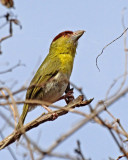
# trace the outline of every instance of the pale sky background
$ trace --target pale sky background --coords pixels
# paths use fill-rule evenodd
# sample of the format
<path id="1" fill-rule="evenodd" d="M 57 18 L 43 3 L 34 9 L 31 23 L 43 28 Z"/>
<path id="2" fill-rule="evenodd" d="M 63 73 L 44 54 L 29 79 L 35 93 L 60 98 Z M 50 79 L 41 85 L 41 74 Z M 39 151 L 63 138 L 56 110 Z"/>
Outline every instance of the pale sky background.
<path id="1" fill-rule="evenodd" d="M 128 6 L 128 0 L 52 0 L 27 0 L 18 1 L 15 0 L 15 9 L 8 10 L 4 7 L 0 5 L 0 15 L 2 15 L 8 11 L 11 11 L 17 15 L 22 25 L 22 30 L 20 30 L 18 26 L 14 26 L 14 33 L 13 37 L 7 40 L 2 43 L 2 49 L 3 53 L 0 57 L 0 71 L 4 70 L 18 63 L 19 60 L 27 66 L 14 69 L 13 72 L 2 75 L 0 75 L 0 80 L 6 81 L 5 87 L 9 87 L 15 83 L 13 90 L 14 91 L 23 85 L 28 80 L 27 85 L 32 78 L 32 72 L 37 70 L 39 66 L 44 59 L 48 52 L 51 41 L 58 33 L 67 30 L 86 30 L 86 33 L 80 38 L 71 79 L 73 83 L 82 88 L 87 97 L 90 98 L 94 97 L 93 106 L 100 100 L 104 99 L 107 91 L 114 79 L 124 73 L 124 66 L 125 58 L 123 41 L 123 37 L 111 45 L 105 50 L 103 55 L 99 58 L 98 63 L 101 70 L 99 73 L 95 63 L 96 57 L 101 51 L 104 46 L 120 35 L 123 31 L 121 20 L 122 16 L 122 9 Z M 55 151 L 59 151 L 62 153 L 69 153 L 74 155 L 74 150 L 76 147 L 76 140 L 80 140 L 83 153 L 87 158 L 91 158 L 93 160 L 107 160 L 109 156 L 115 159 L 120 155 L 122 155 L 119 150 L 107 129 L 96 124 L 90 122 L 78 131 L 71 137 L 58 147 Z M 82 117 L 75 114 L 68 113 L 67 115 L 60 117 L 53 122 L 47 122 L 28 132 L 26 134 L 36 142 L 39 136 L 38 134 L 41 130 L 41 136 L 39 143 L 42 149 L 46 149 L 61 135 L 67 131 L 77 123 Z M 128 131 L 128 105 L 126 99 L 127 95 L 111 106 L 109 110 L 113 113 L 115 117 L 120 119 L 126 130 Z M 39 107 L 27 115 L 25 123 L 32 120 L 45 111 L 40 107 Z M 0 159 L 7 160 L 5 159 L 13 160 L 7 148 L 0 152 Z M 20 155 L 23 148 L 19 147 L 16 151 L 16 143 L 14 143 L 10 146 L 19 160 L 21 160 Z M 6 26 L 3 30 L 0 30 L 0 38 L 8 34 Z M 128 8 L 125 12 L 125 24 L 128 28 Z M 9 128 L 4 134 L 5 137 L 13 131 Z M 66 102 L 62 101 L 56 104 L 64 106 Z M 120 81 L 112 91 L 115 91 L 122 81 Z M 86 112 L 88 107 L 83 107 L 83 109 L 77 109 Z M 102 114 L 102 118 L 108 118 L 107 114 Z M 80 94 L 74 89 L 75 95 L 76 97 Z M 22 105 L 18 107 L 21 114 Z M 8 66 L 3 65 L 7 62 L 9 62 Z M 24 98 L 25 92 L 20 95 Z M 52 158 L 52 160 L 56 160 L 58 158 Z M 48 156 L 46 160 L 50 159 Z M 6 111 L 1 108 L 2 111 Z"/>

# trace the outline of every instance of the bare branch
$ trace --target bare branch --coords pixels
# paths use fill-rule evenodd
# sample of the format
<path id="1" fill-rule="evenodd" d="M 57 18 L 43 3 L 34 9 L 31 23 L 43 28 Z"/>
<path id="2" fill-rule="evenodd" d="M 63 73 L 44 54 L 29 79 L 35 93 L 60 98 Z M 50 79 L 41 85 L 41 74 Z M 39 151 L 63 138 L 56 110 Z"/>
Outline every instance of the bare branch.
<path id="1" fill-rule="evenodd" d="M 0 71 L 0 74 L 5 74 L 3 73 L 11 72 L 16 68 L 21 66 L 25 66 L 25 64 L 21 64 L 21 62 L 20 60 L 17 64 L 10 68 L 4 71 Z"/>
<path id="2" fill-rule="evenodd" d="M 74 100 L 64 107 L 63 107 L 60 109 L 56 111 L 54 111 L 50 113 L 44 115 L 44 114 L 39 117 L 31 122 L 27 124 L 17 131 L 15 131 L 10 135 L 4 139 L 4 140 L 0 142 L 0 149 L 3 149 L 4 148 L 15 141 L 16 140 L 23 134 L 23 129 L 25 132 L 30 130 L 31 129 L 36 127 L 41 124 L 46 122 L 49 121 L 53 120 L 53 114 L 57 114 L 58 116 L 58 117 L 68 113 L 69 110 L 76 107 L 79 107 L 87 105 L 90 103 L 91 103 L 92 99 L 87 101 L 88 100 L 84 101 L 83 100 L 83 96 L 80 96 Z"/>
<path id="3" fill-rule="evenodd" d="M 28 89 L 27 87 L 22 86 L 21 88 L 13 92 L 12 91 L 12 95 L 15 95 L 19 93 Z M 7 99 L 9 98 L 9 95 L 4 95 L 6 96 L 0 95 L 0 98 Z M 1 89 L 1 88 L 0 87 L 0 89 Z"/>
<path id="4" fill-rule="evenodd" d="M 11 146 L 7 146 L 7 148 L 10 154 L 14 160 L 18 160 L 17 159 L 15 155 L 10 147 Z M 4 137 L 1 131 L 0 132 L 1 139 L 2 137 L 4 140 Z"/>
<path id="5" fill-rule="evenodd" d="M 99 109 L 92 112 L 88 117 L 89 118 L 86 118 L 81 121 L 73 128 L 66 133 L 62 135 L 62 136 L 55 140 L 55 142 L 51 145 L 47 151 L 48 152 L 50 153 L 51 152 L 59 145 L 65 140 L 75 133 L 77 131 L 91 120 L 94 118 L 103 111 L 104 111 L 106 107 L 108 107 L 118 100 L 126 94 L 128 93 L 128 88 L 126 88 L 116 97 L 115 97 L 111 100 L 107 102 L 106 101 L 106 106 L 103 106 Z M 109 126 L 108 127 L 109 129 Z"/>
<path id="6" fill-rule="evenodd" d="M 77 147 L 74 151 L 81 157 L 81 160 L 86 160 L 83 154 L 81 149 L 81 145 L 79 140 L 77 140 Z"/>
<path id="7" fill-rule="evenodd" d="M 98 66 L 98 58 L 102 55 L 104 50 L 110 45 L 120 38 L 127 32 L 128 28 L 126 28 L 122 34 L 118 37 L 106 45 L 105 46 L 102 50 L 100 54 L 96 57 L 96 65 L 99 71 L 100 71 L 99 67 Z"/>
<path id="8" fill-rule="evenodd" d="M 9 24 L 9 35 L 6 36 L 1 38 L 0 40 L 0 44 L 5 40 L 13 36 L 13 26 L 12 28 L 13 24 L 14 24 L 19 26 L 21 30 L 22 28 L 22 27 L 18 19 L 11 17 L 15 15 L 11 15 L 10 13 L 7 13 L 7 14 L 1 17 L 0 18 L 4 17 L 6 20 L 6 21 L 1 27 L 1 28 L 5 26 L 7 24 Z M 1 49 L 1 45 L 0 48 L 0 55 L 2 53 Z"/>

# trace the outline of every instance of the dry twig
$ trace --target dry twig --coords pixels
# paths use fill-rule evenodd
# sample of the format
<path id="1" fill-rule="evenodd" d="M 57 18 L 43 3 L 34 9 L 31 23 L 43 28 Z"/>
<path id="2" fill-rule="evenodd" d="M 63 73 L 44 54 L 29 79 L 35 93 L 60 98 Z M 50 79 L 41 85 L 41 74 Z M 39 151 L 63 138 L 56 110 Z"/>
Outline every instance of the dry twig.
<path id="1" fill-rule="evenodd" d="M 58 117 L 68 113 L 69 110 L 70 112 L 70 109 L 77 107 L 79 107 L 87 105 L 90 103 L 91 103 L 92 99 L 84 101 L 83 100 L 83 96 L 80 96 L 74 100 L 64 107 L 63 107 L 60 109 L 56 111 L 54 111 L 50 113 L 44 115 L 44 114 L 31 122 L 27 124 L 17 131 L 15 131 L 10 135 L 4 139 L 4 140 L 0 142 L 0 149 L 3 149 L 4 148 L 15 141 L 23 134 L 23 129 L 26 132 L 33 128 L 37 127 L 39 125 L 48 121 L 54 120 L 53 119 L 53 115 L 54 113 L 58 115 Z"/>
<path id="2" fill-rule="evenodd" d="M 1 38 L 0 40 L 0 44 L 5 40 L 13 36 L 13 24 L 17 25 L 21 28 L 19 29 L 22 29 L 22 27 L 18 19 L 12 17 L 14 16 L 9 13 L 8 13 L 5 15 L 0 17 L 1 18 L 5 18 L 6 22 L 6 23 L 3 24 L 0 28 L 4 27 L 6 24 L 9 24 L 9 35 L 6 36 Z M 2 53 L 1 49 L 1 45 L 0 48 L 0 55 Z"/>
<path id="3" fill-rule="evenodd" d="M 99 67 L 98 66 L 98 58 L 102 55 L 104 50 L 110 45 L 120 38 L 127 32 L 128 28 L 126 28 L 122 34 L 118 37 L 106 45 L 104 47 L 101 52 L 96 58 L 96 65 L 99 71 L 100 71 Z"/>
<path id="4" fill-rule="evenodd" d="M 10 68 L 4 71 L 0 71 L 0 74 L 4 74 L 10 72 L 11 72 L 16 68 L 22 66 L 26 66 L 20 62 L 22 61 L 19 61 L 17 64 Z"/>
<path id="5" fill-rule="evenodd" d="M 126 88 L 116 97 L 115 97 L 111 100 L 106 102 L 105 108 L 104 106 L 103 106 L 97 110 L 95 110 L 90 114 L 89 115 L 89 116 L 81 121 L 76 125 L 75 126 L 75 127 L 70 130 L 54 141 L 54 142 L 49 148 L 47 151 L 49 153 L 50 153 L 64 141 L 72 135 L 82 127 L 93 119 L 94 119 L 97 115 L 99 120 L 100 119 L 101 124 L 106 127 L 111 131 L 112 128 L 110 127 L 113 127 L 106 124 L 102 122 L 104 121 L 100 118 L 99 117 L 98 115 L 108 107 L 112 105 L 112 104 L 118 100 L 126 94 L 128 93 L 128 88 Z M 120 150 L 124 153 L 126 151 L 122 150 Z M 123 149 L 120 146 L 118 147 L 121 149 Z M 112 135 L 113 136 L 113 132 Z M 115 140 L 117 139 L 113 139 Z M 114 137 L 115 138 L 115 135 Z M 126 156 L 126 153 L 125 154 Z"/>

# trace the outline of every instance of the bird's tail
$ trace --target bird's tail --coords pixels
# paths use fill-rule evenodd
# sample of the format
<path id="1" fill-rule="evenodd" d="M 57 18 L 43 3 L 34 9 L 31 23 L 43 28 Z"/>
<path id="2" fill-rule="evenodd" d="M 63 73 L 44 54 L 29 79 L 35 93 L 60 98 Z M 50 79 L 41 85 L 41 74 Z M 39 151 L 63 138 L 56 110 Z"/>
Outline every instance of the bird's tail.
<path id="1" fill-rule="evenodd" d="M 16 130 L 20 129 L 22 126 L 25 120 L 25 118 L 27 114 L 29 109 L 29 105 L 28 104 L 24 104 L 23 111 L 19 119 L 19 121 L 16 127 Z"/>

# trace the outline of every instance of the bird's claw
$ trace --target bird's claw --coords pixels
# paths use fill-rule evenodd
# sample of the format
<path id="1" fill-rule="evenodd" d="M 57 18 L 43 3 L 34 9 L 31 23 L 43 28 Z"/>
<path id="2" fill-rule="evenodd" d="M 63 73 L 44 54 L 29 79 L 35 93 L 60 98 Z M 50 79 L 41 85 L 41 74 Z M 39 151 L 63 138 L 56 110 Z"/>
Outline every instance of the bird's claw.
<path id="1" fill-rule="evenodd" d="M 67 104 L 73 100 L 74 100 L 73 91 L 74 88 L 72 88 L 68 90 L 64 96 L 64 98 Z"/>

